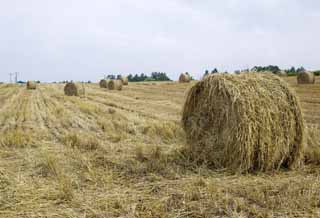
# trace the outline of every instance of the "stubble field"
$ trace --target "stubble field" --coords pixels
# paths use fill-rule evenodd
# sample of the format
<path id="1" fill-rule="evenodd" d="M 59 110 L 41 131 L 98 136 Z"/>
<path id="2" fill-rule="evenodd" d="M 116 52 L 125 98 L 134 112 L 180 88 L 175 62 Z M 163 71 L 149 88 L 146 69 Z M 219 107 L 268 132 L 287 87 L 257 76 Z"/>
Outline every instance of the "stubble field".
<path id="1" fill-rule="evenodd" d="M 86 97 L 68 97 L 63 95 L 63 84 L 41 84 L 34 90 L 27 90 L 24 86 L 4 84 L 0 85 L 0 217 L 62 217 L 100 218 L 105 217 L 195 217 L 320 217 L 320 129 L 320 77 L 314 85 L 296 85 L 296 78 L 286 78 L 298 95 L 302 106 L 306 125 L 306 165 L 300 170 L 242 175 L 234 175 L 225 170 L 214 170 L 195 164 L 184 151 L 185 136 L 180 123 L 182 109 L 186 93 L 193 84 L 165 83 L 131 83 L 120 92 L 102 89 L 96 84 L 86 84 Z"/>

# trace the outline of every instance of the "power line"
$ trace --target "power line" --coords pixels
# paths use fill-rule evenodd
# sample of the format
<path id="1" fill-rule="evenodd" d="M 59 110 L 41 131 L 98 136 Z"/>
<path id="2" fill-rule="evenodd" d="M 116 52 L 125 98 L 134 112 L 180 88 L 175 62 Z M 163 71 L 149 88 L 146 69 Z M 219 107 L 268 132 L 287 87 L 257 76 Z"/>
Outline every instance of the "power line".
<path id="1" fill-rule="evenodd" d="M 10 83 L 12 83 L 12 77 L 14 74 L 13 73 L 9 73 L 10 79 Z"/>
<path id="2" fill-rule="evenodd" d="M 19 73 L 17 72 L 15 72 L 15 83 L 19 82 L 18 81 L 18 77 Z"/>

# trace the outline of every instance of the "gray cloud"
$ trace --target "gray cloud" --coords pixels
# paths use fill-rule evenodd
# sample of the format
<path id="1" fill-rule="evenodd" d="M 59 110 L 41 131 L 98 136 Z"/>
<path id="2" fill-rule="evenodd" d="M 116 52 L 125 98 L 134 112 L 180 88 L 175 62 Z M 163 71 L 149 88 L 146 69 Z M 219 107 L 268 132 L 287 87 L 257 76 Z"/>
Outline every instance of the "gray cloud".
<path id="1" fill-rule="evenodd" d="M 276 64 L 282 67 L 298 66 L 302 65 L 310 69 L 320 68 L 317 55 L 320 45 L 317 39 L 320 32 L 318 27 L 320 20 L 320 2 L 313 0 L 263 0 L 259 1 L 249 0 L 202 1 L 188 0 L 171 0 L 155 1 L 139 0 L 135 1 L 123 0 L 114 1 L 108 0 L 63 0 L 49 1 L 31 0 L 27 1 L 13 0 L 1 3 L 0 14 L 0 80 L 7 81 L 9 72 L 21 71 L 21 79 L 38 79 L 44 81 L 65 80 L 98 80 L 105 73 L 148 73 L 154 71 L 166 71 L 174 79 L 181 71 L 190 71 L 197 77 L 201 76 L 204 70 L 216 67 L 222 70 L 232 70 L 251 67 L 255 65 Z"/>

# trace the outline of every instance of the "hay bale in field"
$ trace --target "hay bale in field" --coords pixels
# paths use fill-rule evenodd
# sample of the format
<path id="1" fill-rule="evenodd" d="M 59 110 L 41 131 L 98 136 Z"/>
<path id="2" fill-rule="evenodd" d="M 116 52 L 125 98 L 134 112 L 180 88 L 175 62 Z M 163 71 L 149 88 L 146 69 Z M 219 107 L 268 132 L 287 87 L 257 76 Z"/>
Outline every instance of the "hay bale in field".
<path id="1" fill-rule="evenodd" d="M 110 80 L 108 83 L 108 89 L 111 90 L 120 90 L 118 91 L 122 90 L 122 85 L 123 85 L 121 80 Z"/>
<path id="2" fill-rule="evenodd" d="M 26 88 L 27 86 L 27 89 L 31 90 L 35 90 L 37 85 L 36 82 L 32 81 L 27 81 Z"/>
<path id="3" fill-rule="evenodd" d="M 65 85 L 64 90 L 65 95 L 70 96 L 78 96 L 85 95 L 85 89 L 83 84 L 77 84 L 73 82 L 69 82 Z"/>
<path id="4" fill-rule="evenodd" d="M 128 78 L 124 76 L 121 76 L 120 80 L 121 80 L 123 85 L 128 85 Z"/>
<path id="5" fill-rule="evenodd" d="M 227 168 L 233 171 L 242 172 L 275 170 L 281 167 L 293 168 L 299 165 L 303 154 L 303 139 L 304 125 L 300 105 L 294 93 L 280 77 L 270 74 L 261 74 L 252 73 L 236 75 L 212 75 L 194 85 L 189 92 L 183 110 L 182 122 L 187 138 L 188 145 L 187 150 L 191 156 L 200 162 L 204 162 L 214 168 Z"/>
<path id="6" fill-rule="evenodd" d="M 287 75 L 287 73 L 286 72 L 281 70 L 281 71 L 276 74 L 281 77 L 286 77 Z"/>
<path id="7" fill-rule="evenodd" d="M 107 88 L 107 85 L 108 81 L 104 79 L 100 80 L 99 84 L 100 88 Z"/>
<path id="8" fill-rule="evenodd" d="M 189 83 L 191 79 L 189 74 L 187 73 L 182 73 L 179 78 L 179 82 L 182 83 Z"/>
<path id="9" fill-rule="evenodd" d="M 315 78 L 314 73 L 310 72 L 300 72 L 302 73 L 298 73 L 297 78 L 298 85 L 299 84 L 314 84 L 315 82 Z"/>

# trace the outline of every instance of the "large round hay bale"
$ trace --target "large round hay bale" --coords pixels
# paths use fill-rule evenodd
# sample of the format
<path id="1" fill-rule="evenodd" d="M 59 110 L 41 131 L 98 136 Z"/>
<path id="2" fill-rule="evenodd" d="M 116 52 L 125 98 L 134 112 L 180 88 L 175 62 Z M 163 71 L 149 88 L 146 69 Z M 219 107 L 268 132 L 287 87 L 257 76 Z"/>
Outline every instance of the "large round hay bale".
<path id="1" fill-rule="evenodd" d="M 236 172 L 266 171 L 279 169 L 280 167 L 293 168 L 299 165 L 303 151 L 303 131 L 304 125 L 300 105 L 294 93 L 280 77 L 270 74 L 252 74 L 228 75 L 212 75 L 194 85 L 189 92 L 183 110 L 182 122 L 187 138 L 188 145 L 187 150 L 193 158 L 214 168 L 226 168 Z"/>
<path id="2" fill-rule="evenodd" d="M 179 82 L 182 83 L 186 83 L 190 82 L 191 78 L 190 77 L 187 73 L 182 73 L 179 78 Z"/>
<path id="3" fill-rule="evenodd" d="M 107 85 L 108 81 L 104 79 L 100 80 L 99 84 L 100 88 L 107 88 Z"/>
<path id="4" fill-rule="evenodd" d="M 77 84 L 73 82 L 70 82 L 65 85 L 64 90 L 65 95 L 70 96 L 78 96 L 85 95 L 85 89 L 83 84 Z"/>
<path id="5" fill-rule="evenodd" d="M 299 84 L 314 84 L 315 82 L 315 78 L 314 73 L 310 72 L 300 72 L 302 73 L 298 73 L 297 78 L 298 85 Z"/>
<path id="6" fill-rule="evenodd" d="M 128 78 L 124 76 L 123 76 L 119 79 L 121 80 L 123 85 L 128 85 Z"/>
<path id="7" fill-rule="evenodd" d="M 110 80 L 108 83 L 108 89 L 111 90 L 120 90 L 118 91 L 122 90 L 122 85 L 123 85 L 121 80 Z"/>
<path id="8" fill-rule="evenodd" d="M 35 90 L 37 85 L 36 82 L 32 81 L 27 81 L 26 88 L 27 86 L 27 89 L 31 90 Z"/>

